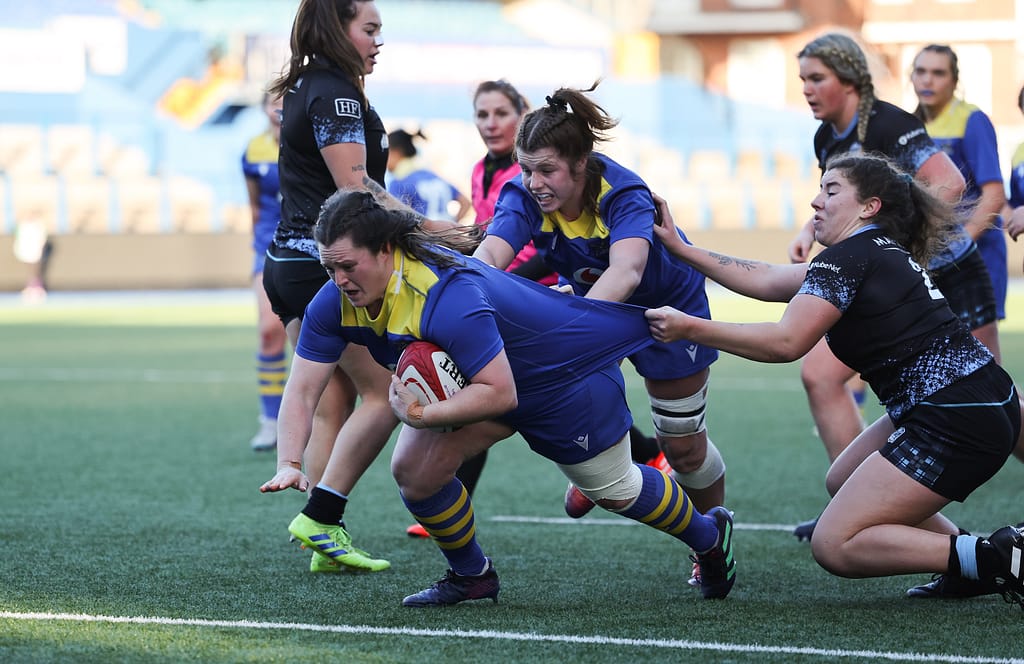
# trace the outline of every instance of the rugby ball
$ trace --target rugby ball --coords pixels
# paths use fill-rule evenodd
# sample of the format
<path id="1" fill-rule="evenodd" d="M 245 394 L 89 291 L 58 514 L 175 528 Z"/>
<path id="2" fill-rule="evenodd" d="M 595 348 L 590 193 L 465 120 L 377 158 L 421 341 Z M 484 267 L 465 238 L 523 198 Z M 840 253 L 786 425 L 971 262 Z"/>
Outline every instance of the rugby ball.
<path id="1" fill-rule="evenodd" d="M 405 348 L 400 357 L 395 371 L 404 386 L 417 397 L 419 403 L 424 406 L 446 400 L 466 385 L 466 379 L 450 356 L 439 346 L 427 341 L 414 341 Z M 433 431 L 450 432 L 460 428 L 454 425 L 443 427 L 430 427 Z"/>

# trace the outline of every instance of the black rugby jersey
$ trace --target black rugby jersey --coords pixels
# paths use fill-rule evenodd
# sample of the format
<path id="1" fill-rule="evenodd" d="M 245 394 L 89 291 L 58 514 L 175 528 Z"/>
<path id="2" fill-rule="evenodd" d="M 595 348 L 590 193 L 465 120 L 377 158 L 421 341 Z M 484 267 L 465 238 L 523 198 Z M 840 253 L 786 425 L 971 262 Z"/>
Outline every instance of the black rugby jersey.
<path id="1" fill-rule="evenodd" d="M 366 165 L 368 175 L 383 187 L 388 151 L 387 138 L 383 123 L 374 109 L 366 106 L 358 87 L 338 68 L 320 58 L 284 96 L 279 163 L 282 217 L 274 237 L 274 245 L 298 250 L 318 258 L 318 252 L 312 237 L 312 230 L 323 202 L 338 189 L 320 153 L 321 147 L 341 143 L 360 143 L 366 146 Z"/>
<path id="2" fill-rule="evenodd" d="M 906 250 L 890 239 L 881 228 L 869 228 L 824 250 L 811 261 L 799 292 L 819 297 L 835 305 L 844 314 L 825 336 L 829 346 L 838 359 L 862 374 L 895 422 L 912 407 L 929 395 L 969 374 L 993 359 L 991 354 L 954 315 L 943 296 Z"/>
<path id="3" fill-rule="evenodd" d="M 867 130 L 863 144 L 857 140 L 856 117 L 843 135 L 836 137 L 832 123 L 821 123 L 814 137 L 814 148 L 820 170 L 824 173 L 826 162 L 830 157 L 847 152 L 881 153 L 892 159 L 907 173 L 914 174 L 928 158 L 940 151 L 930 137 L 921 121 L 911 114 L 887 102 L 876 100 L 871 109 Z"/>

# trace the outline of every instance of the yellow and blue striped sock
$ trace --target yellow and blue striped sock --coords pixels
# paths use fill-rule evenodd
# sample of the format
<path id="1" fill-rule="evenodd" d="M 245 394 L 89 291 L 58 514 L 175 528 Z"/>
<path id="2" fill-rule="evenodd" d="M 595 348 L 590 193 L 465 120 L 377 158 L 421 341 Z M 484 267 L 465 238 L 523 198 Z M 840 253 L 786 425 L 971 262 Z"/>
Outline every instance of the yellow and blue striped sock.
<path id="1" fill-rule="evenodd" d="M 261 410 L 264 417 L 268 419 L 277 419 L 287 375 L 287 370 L 285 352 L 272 355 L 257 354 L 258 391 L 261 404 Z"/>
<path id="2" fill-rule="evenodd" d="M 456 573 L 462 575 L 479 575 L 487 568 L 487 562 L 475 536 L 475 518 L 470 496 L 458 479 L 453 479 L 436 494 L 424 500 L 412 501 L 403 498 L 404 503 L 411 514 L 425 529 L 439 546 L 451 569 Z"/>
<path id="3" fill-rule="evenodd" d="M 632 505 L 619 513 L 627 517 L 667 533 L 689 545 L 695 552 L 705 552 L 717 545 L 718 529 L 714 519 L 703 515 L 695 509 L 685 491 L 665 473 L 653 467 L 636 464 L 643 476 L 643 484 L 639 495 Z"/>

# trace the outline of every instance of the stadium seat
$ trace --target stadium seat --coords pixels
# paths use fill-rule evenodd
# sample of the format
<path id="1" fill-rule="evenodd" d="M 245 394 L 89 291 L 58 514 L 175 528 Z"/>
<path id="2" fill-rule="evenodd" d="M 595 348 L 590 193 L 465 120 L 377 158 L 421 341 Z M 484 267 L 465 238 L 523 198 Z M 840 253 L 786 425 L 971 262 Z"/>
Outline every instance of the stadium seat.
<path id="1" fill-rule="evenodd" d="M 139 147 L 121 144 L 109 135 L 103 134 L 97 138 L 96 157 L 100 172 L 118 178 L 123 176 L 134 177 L 143 176 L 151 173 L 151 164 L 149 156 Z"/>
<path id="2" fill-rule="evenodd" d="M 15 226 L 15 222 L 11 208 L 8 179 L 4 174 L 0 173 L 0 234 L 10 234 L 14 232 Z"/>
<path id="3" fill-rule="evenodd" d="M 705 195 L 709 212 L 709 228 L 716 230 L 741 229 L 750 227 L 749 214 L 749 204 L 747 190 L 748 184 L 731 179 L 723 179 L 705 185 Z"/>
<path id="4" fill-rule="evenodd" d="M 657 193 L 666 199 L 675 224 L 685 232 L 703 229 L 707 227 L 707 211 L 702 185 L 680 179 Z"/>
<path id="5" fill-rule="evenodd" d="M 817 177 L 788 180 L 788 188 L 789 198 L 792 208 L 795 228 L 801 227 L 814 214 L 810 203 L 817 195 L 820 190 L 820 184 Z"/>
<path id="6" fill-rule="evenodd" d="M 220 215 L 222 232 L 226 232 L 252 234 L 252 213 L 249 205 L 242 205 L 227 203 L 222 206 Z"/>
<path id="7" fill-rule="evenodd" d="M 788 179 L 803 179 L 806 175 L 806 169 L 803 161 L 797 156 L 787 152 L 779 151 L 774 151 L 771 156 L 771 175 L 777 178 Z"/>
<path id="8" fill-rule="evenodd" d="M 163 232 L 162 213 L 163 185 L 158 178 L 144 175 L 129 176 L 115 179 L 115 202 L 120 232 L 145 234 Z"/>
<path id="9" fill-rule="evenodd" d="M 651 190 L 671 201 L 668 192 L 688 181 L 685 176 L 684 161 L 679 152 L 653 144 L 643 146 L 638 149 L 636 162 L 633 166 L 640 175 L 644 178 Z M 622 162 L 625 166 L 630 167 L 629 162 Z"/>
<path id="10" fill-rule="evenodd" d="M 21 173 L 12 173 L 9 180 L 13 214 L 15 223 L 31 220 L 42 222 L 48 233 L 55 234 L 64 231 L 58 226 L 59 212 L 60 189 L 57 177 L 49 175 Z"/>
<path id="11" fill-rule="evenodd" d="M 51 170 L 60 174 L 67 174 L 90 175 L 95 173 L 95 142 L 93 130 L 88 125 L 80 124 L 62 124 L 50 126 L 46 133 L 47 162 Z"/>
<path id="12" fill-rule="evenodd" d="M 38 125 L 0 124 L 0 170 L 13 174 L 42 174 L 44 170 L 43 137 L 42 128 Z"/>
<path id="13" fill-rule="evenodd" d="M 789 229 L 794 228 L 794 219 L 787 196 L 788 187 L 786 182 L 775 179 L 762 179 L 758 181 L 752 181 L 748 183 L 752 217 L 752 227 L 759 229 Z"/>
<path id="14" fill-rule="evenodd" d="M 687 176 L 691 179 L 706 182 L 715 182 L 730 179 L 733 174 L 732 156 L 721 150 L 699 149 L 690 153 L 687 165 Z"/>
<path id="15" fill-rule="evenodd" d="M 739 151 L 736 158 L 735 175 L 741 180 L 753 183 L 758 183 L 764 181 L 767 176 L 766 160 L 764 153 L 760 150 L 747 149 Z"/>
<path id="16" fill-rule="evenodd" d="M 67 175 L 64 179 L 65 208 L 67 216 L 68 231 L 72 233 L 107 234 L 113 232 L 111 222 L 111 184 L 109 178 L 89 175 Z"/>
<path id="17" fill-rule="evenodd" d="M 220 220 L 213 217 L 213 192 L 207 185 L 195 179 L 179 176 L 169 176 L 167 180 L 167 192 L 171 227 L 175 232 L 196 233 L 220 232 Z"/>

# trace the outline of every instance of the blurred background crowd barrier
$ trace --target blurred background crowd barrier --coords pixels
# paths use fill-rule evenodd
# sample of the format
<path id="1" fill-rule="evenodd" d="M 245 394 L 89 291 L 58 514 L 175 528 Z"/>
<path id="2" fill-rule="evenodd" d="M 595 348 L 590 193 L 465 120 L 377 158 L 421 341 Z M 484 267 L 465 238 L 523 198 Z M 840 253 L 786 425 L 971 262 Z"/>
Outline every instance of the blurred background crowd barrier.
<path id="1" fill-rule="evenodd" d="M 433 170 L 468 193 L 470 169 L 484 152 L 471 118 L 471 92 L 481 80 L 507 78 L 537 104 L 557 86 L 584 87 L 602 77 L 597 100 L 622 122 L 603 151 L 639 172 L 670 203 L 677 222 L 699 243 L 746 256 L 785 261 L 785 244 L 808 216 L 819 175 L 809 147 L 816 124 L 801 97 L 795 54 L 805 43 L 825 30 L 846 30 L 869 52 L 879 97 L 913 108 L 913 94 L 906 82 L 910 58 L 924 43 L 949 43 L 959 51 L 965 96 L 988 113 L 997 126 L 1005 176 L 1011 153 L 1024 136 L 1016 99 L 1024 74 L 1021 45 L 1024 21 L 1014 0 L 946 2 L 939 0 L 692 0 L 376 0 L 384 19 L 384 46 L 366 90 L 389 130 L 421 128 L 430 139 L 420 154 Z M 264 87 L 280 70 L 288 54 L 288 38 L 296 0 L 36 0 L 0 5 L 0 290 L 20 290 L 27 272 L 12 250 L 19 224 L 45 228 L 54 248 L 48 278 L 50 289 L 244 287 L 249 279 L 251 221 L 239 161 L 246 142 L 266 124 L 259 107 Z M 1020 273 L 1021 259 L 1011 255 L 1011 272 Z"/>

